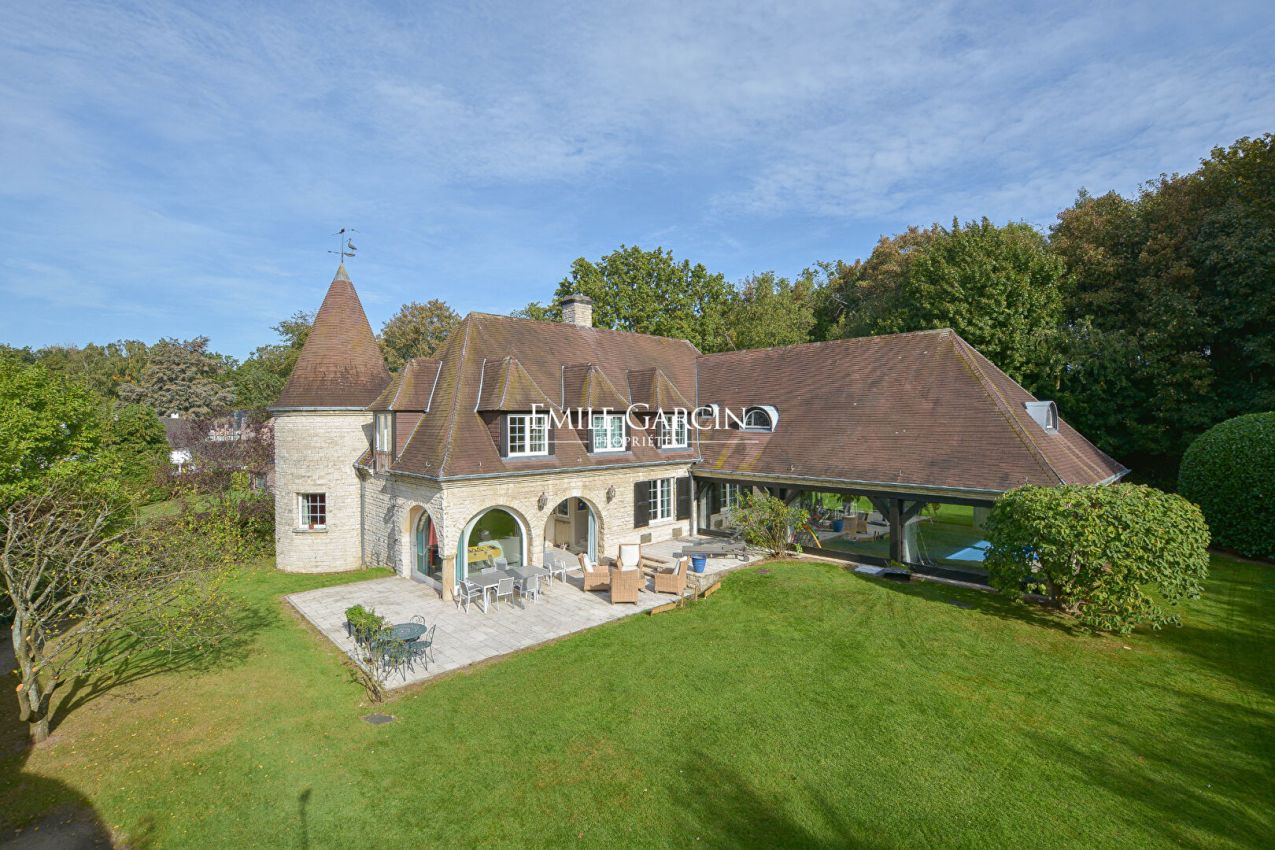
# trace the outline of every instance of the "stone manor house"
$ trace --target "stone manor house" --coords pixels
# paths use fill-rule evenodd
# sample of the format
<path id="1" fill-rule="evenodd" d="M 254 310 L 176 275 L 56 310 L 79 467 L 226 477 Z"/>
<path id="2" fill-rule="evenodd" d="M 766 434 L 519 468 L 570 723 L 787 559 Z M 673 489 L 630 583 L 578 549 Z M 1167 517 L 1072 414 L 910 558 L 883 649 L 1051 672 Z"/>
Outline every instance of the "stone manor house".
<path id="1" fill-rule="evenodd" d="M 582 295 L 565 300 L 560 324 L 478 313 L 467 315 L 434 357 L 411 360 L 396 375 L 389 372 L 344 265 L 331 283 L 291 377 L 274 407 L 277 567 L 292 571 L 333 571 L 385 565 L 448 596 L 457 579 L 497 553 L 512 565 L 539 564 L 546 546 L 606 557 L 625 544 L 724 532 L 724 514 L 744 487 L 765 489 L 788 500 L 806 492 L 837 493 L 870 504 L 889 537 L 890 558 L 917 563 L 908 526 L 926 504 L 943 503 L 987 508 L 1004 491 L 1024 484 L 1107 483 L 1127 472 L 1060 419 L 1054 403 L 1033 398 L 950 329 L 705 355 L 687 341 L 592 327 L 592 303 Z"/>

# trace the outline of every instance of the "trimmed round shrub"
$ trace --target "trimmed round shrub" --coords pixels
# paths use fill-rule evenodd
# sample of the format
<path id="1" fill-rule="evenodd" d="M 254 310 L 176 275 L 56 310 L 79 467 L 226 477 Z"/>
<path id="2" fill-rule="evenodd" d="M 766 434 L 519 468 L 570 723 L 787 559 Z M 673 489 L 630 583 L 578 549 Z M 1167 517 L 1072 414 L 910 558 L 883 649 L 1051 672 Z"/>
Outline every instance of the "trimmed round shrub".
<path id="1" fill-rule="evenodd" d="M 1179 472 L 1179 493 L 1200 506 L 1209 525 L 1214 545 L 1232 550 L 1249 557 L 1275 559 L 1275 412 L 1244 415 L 1219 423 L 1195 440 L 1185 452 Z"/>
<path id="2" fill-rule="evenodd" d="M 1007 493 L 996 502 L 985 527 L 991 546 L 984 560 L 992 586 L 1014 594 L 1023 589 L 1051 597 L 1063 612 L 1095 630 L 1127 633 L 1140 624 L 1158 627 L 1179 622 L 1176 615 L 1164 607 L 1200 595 L 1208 572 L 1208 530 L 1200 509 L 1182 497 L 1142 485 L 1120 484 L 1108 486 L 1023 487 Z"/>

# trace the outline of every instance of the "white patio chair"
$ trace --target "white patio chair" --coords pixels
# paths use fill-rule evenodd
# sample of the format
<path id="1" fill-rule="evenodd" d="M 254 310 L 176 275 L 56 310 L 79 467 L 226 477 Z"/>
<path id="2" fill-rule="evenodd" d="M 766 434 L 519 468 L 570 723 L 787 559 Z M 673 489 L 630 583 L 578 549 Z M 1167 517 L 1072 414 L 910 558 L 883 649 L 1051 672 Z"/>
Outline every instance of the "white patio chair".
<path id="1" fill-rule="evenodd" d="M 509 578 L 502 578 L 494 589 L 495 591 L 495 601 L 497 605 L 501 597 L 508 597 L 512 604 L 512 599 L 515 583 L 515 579 L 511 577 Z"/>
<path id="2" fill-rule="evenodd" d="M 481 599 L 483 593 L 482 588 L 462 580 L 455 588 L 453 592 L 454 600 L 458 607 L 463 607 L 467 613 L 469 603 Z"/>
<path id="3" fill-rule="evenodd" d="M 515 587 L 524 599 L 529 598 L 534 602 L 540 591 L 540 577 L 533 575 L 515 583 Z"/>

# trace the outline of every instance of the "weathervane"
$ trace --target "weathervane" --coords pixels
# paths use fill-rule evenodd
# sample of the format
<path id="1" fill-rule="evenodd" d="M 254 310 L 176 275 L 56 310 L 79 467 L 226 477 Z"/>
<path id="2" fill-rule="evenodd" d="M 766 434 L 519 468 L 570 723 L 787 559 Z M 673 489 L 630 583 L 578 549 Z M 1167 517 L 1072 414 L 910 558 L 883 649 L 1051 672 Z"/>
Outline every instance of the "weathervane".
<path id="1" fill-rule="evenodd" d="M 348 235 L 358 231 L 352 228 L 342 227 L 335 236 L 338 240 L 338 251 L 328 251 L 328 253 L 334 253 L 339 255 L 343 264 L 345 258 L 355 256 L 357 249 Z"/>

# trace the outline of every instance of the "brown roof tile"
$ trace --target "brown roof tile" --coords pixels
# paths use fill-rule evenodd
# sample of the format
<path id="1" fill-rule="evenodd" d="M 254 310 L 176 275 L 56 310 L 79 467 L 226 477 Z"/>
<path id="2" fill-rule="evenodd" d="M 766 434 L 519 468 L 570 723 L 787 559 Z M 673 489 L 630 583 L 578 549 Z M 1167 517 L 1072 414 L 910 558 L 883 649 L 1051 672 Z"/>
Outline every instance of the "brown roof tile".
<path id="1" fill-rule="evenodd" d="M 485 360 L 479 376 L 480 390 L 475 410 L 483 412 L 525 412 L 533 410 L 545 410 L 556 406 L 514 357 L 505 357 L 495 361 Z"/>
<path id="2" fill-rule="evenodd" d="M 552 456 L 510 460 L 502 458 L 489 422 L 477 408 L 496 402 L 489 396 L 493 365 L 511 357 L 533 385 L 551 400 L 560 396 L 564 367 L 588 362 L 612 388 L 625 385 L 629 369 L 660 368 L 684 396 L 694 397 L 696 348 L 684 340 L 476 313 L 465 318 L 435 355 L 441 363 L 433 404 L 395 463 L 394 470 L 437 478 L 647 462 L 695 459 L 695 450 L 664 451 L 651 446 L 638 445 L 618 454 L 592 454 L 583 445 L 588 432 L 555 427 Z M 511 385 L 522 384 L 522 378 L 509 378 Z M 480 380 L 485 401 L 479 400 Z"/>
<path id="3" fill-rule="evenodd" d="M 1122 474 L 1124 469 L 1063 422 L 1056 433 L 1045 432 L 1022 408 L 1032 397 L 949 329 L 701 356 L 699 360 L 699 403 L 725 405 L 738 412 L 750 405 L 774 405 L 781 417 L 774 434 L 715 429 L 701 433 L 702 471 L 826 479 L 846 482 L 1001 492 L 1023 484 L 1098 483 Z"/>
<path id="4" fill-rule="evenodd" d="M 375 338 L 354 288 L 342 264 L 331 283 L 306 342 L 284 389 L 271 410 L 302 409 L 363 409 L 377 398 L 391 379 Z"/>
<path id="5" fill-rule="evenodd" d="M 367 406 L 369 410 L 384 411 L 427 412 L 442 363 L 436 359 L 426 358 L 414 358 L 407 361 L 399 372 L 393 375 L 391 381 L 377 398 Z"/>
<path id="6" fill-rule="evenodd" d="M 628 408 L 629 400 L 618 391 L 602 370 L 592 364 L 576 364 L 563 367 L 561 371 L 563 406 L 569 409 L 591 409 L 600 411 L 605 408 L 622 411 Z"/>
<path id="7" fill-rule="evenodd" d="M 627 376 L 630 396 L 634 404 L 645 404 L 648 410 L 672 411 L 678 409 L 689 410 L 693 407 L 660 369 L 652 367 L 647 369 L 630 370 Z"/>

